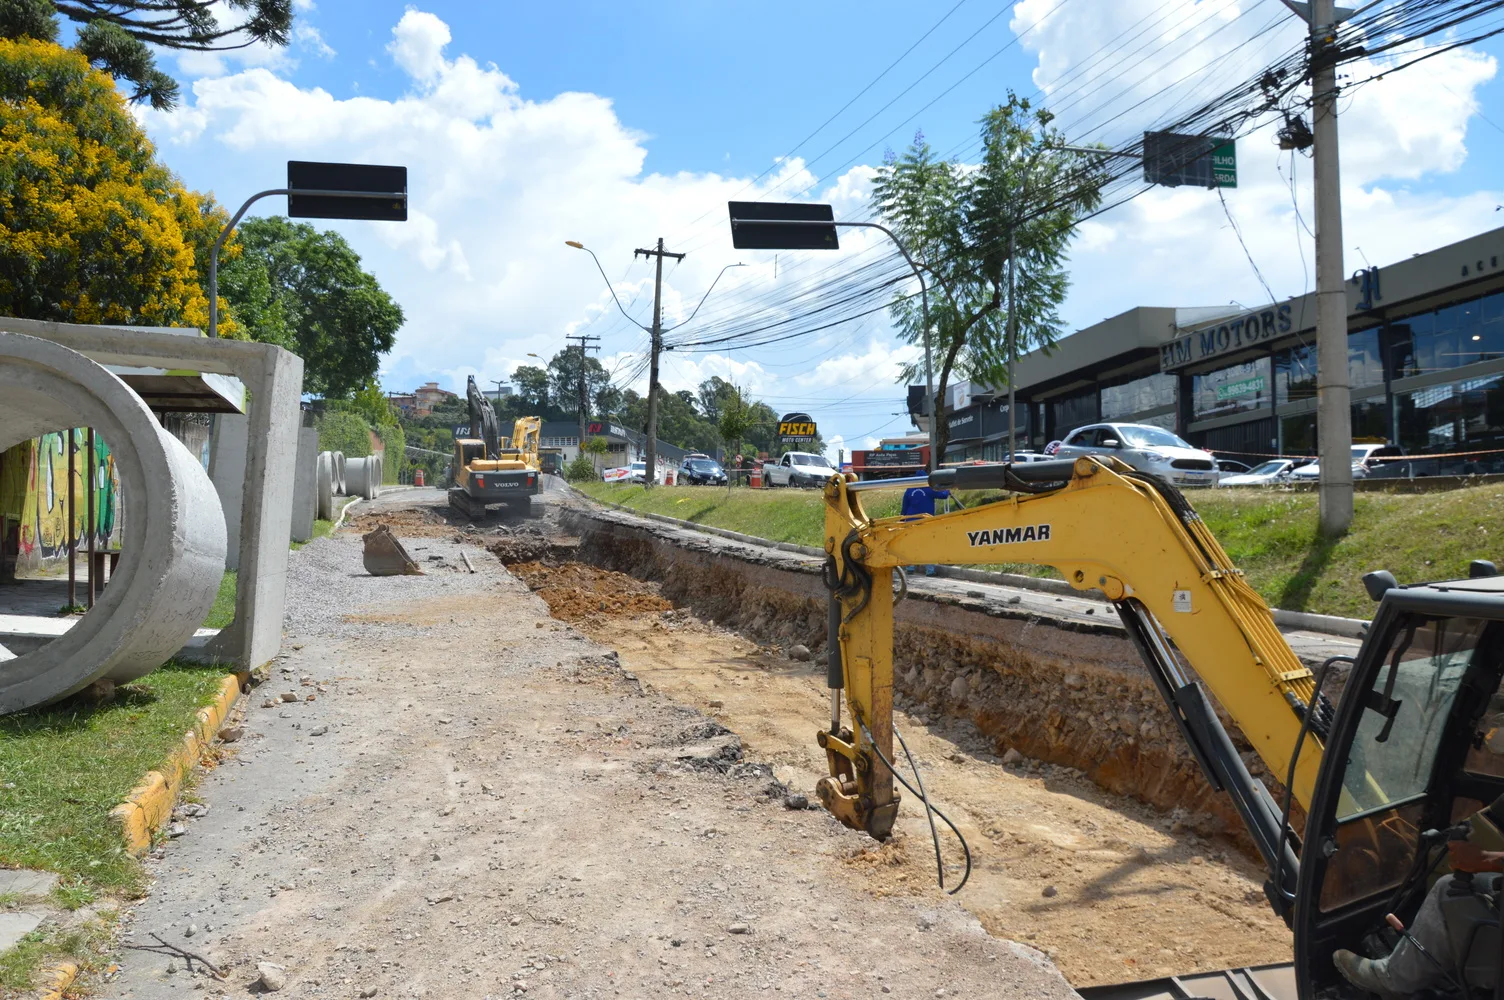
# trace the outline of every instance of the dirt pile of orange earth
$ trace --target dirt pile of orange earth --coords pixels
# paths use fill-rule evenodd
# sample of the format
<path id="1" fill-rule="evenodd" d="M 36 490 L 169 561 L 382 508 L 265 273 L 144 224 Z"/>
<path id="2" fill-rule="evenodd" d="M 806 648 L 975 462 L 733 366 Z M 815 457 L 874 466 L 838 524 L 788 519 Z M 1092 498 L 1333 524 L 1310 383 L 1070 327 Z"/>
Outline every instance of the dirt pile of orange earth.
<path id="1" fill-rule="evenodd" d="M 401 537 L 451 537 L 456 529 L 456 524 L 449 521 L 443 509 L 432 507 L 413 508 L 377 511 L 354 514 L 346 520 L 343 528 L 363 535 L 382 525 L 389 527 L 393 533 Z"/>
<path id="2" fill-rule="evenodd" d="M 621 573 L 599 569 L 582 563 L 567 562 L 557 566 L 548 566 L 535 561 L 509 566 L 510 570 L 545 601 L 554 617 L 571 622 L 586 621 L 597 618 L 656 613 L 673 609 L 672 603 L 661 596 L 656 586 Z"/>

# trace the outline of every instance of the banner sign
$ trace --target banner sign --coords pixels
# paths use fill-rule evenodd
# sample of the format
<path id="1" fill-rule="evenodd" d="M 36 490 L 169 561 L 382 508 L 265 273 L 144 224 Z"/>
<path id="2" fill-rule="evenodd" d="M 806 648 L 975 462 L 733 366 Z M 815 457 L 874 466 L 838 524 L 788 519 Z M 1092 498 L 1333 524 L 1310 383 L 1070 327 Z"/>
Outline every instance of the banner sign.
<path id="1" fill-rule="evenodd" d="M 808 414 L 795 412 L 786 414 L 781 418 L 778 428 L 778 438 L 784 442 L 813 442 L 817 436 L 816 424 Z"/>

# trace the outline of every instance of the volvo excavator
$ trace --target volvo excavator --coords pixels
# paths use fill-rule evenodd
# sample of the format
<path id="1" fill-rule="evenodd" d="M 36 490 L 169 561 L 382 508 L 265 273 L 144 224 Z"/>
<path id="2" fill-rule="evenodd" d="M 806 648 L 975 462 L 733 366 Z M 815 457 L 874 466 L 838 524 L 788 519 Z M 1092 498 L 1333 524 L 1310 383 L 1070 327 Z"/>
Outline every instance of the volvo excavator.
<path id="1" fill-rule="evenodd" d="M 1175 487 L 1109 456 L 947 469 L 908 479 L 862 482 L 837 474 L 824 487 L 830 724 L 817 735 L 831 772 L 816 785 L 818 799 L 846 825 L 885 840 L 898 813 L 897 778 L 930 816 L 931 802 L 896 771 L 893 716 L 894 575 L 914 564 L 1030 563 L 1053 567 L 1077 590 L 1098 589 L 1111 601 L 1191 752 L 1211 786 L 1229 796 L 1269 872 L 1264 895 L 1293 931 L 1294 963 L 1081 990 L 1088 998 L 1211 997 L 1245 1000 L 1366 1000 L 1370 995 L 1346 982 L 1332 961 L 1338 948 L 1379 959 L 1400 941 L 1449 855 L 1447 841 L 1468 837 L 1503 848 L 1504 747 L 1504 580 L 1489 561 L 1475 560 L 1466 580 L 1400 586 L 1387 571 L 1368 573 L 1362 582 L 1378 607 L 1356 657 L 1333 657 L 1312 673 L 1287 645 L 1268 608 Z M 1497 881 L 1456 876 L 1469 907 L 1446 919 L 1450 947 L 1434 958 L 1441 986 L 1414 996 L 1504 998 Z M 862 509 L 862 491 L 920 485 L 945 489 L 1004 490 L 1003 498 L 938 515 L 872 518 Z M 1288 792 L 1279 799 L 1250 773 L 1214 708 L 1214 697 Z M 1296 829 L 1292 799 L 1306 820 Z"/>
<path id="2" fill-rule="evenodd" d="M 502 438 L 498 421 L 490 401 L 481 394 L 472 375 L 467 384 L 470 424 L 469 437 L 456 437 L 453 464 L 453 484 L 448 492 L 449 504 L 471 521 L 485 516 L 489 505 L 500 504 L 510 512 L 519 513 L 527 510 L 533 496 L 543 492 L 539 458 L 541 422 L 537 416 L 517 418 L 510 440 Z"/>

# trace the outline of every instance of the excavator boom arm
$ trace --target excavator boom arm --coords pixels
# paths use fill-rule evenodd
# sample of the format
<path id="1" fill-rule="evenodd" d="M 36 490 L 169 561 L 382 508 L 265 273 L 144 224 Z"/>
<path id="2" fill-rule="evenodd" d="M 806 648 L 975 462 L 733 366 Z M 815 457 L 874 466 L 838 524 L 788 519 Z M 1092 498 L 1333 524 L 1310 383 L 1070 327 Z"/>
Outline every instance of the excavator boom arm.
<path id="1" fill-rule="evenodd" d="M 1274 774 L 1284 779 L 1314 692 L 1312 677 L 1278 631 L 1269 610 L 1178 491 L 1113 459 L 1085 458 L 1026 466 L 990 466 L 945 470 L 930 475 L 932 485 L 965 488 L 1004 487 L 1033 491 L 947 514 L 871 519 L 861 509 L 861 485 L 834 476 L 826 488 L 827 581 L 833 588 L 831 620 L 840 640 L 832 644 L 831 687 L 845 691 L 853 725 L 844 730 L 833 698 L 832 731 L 820 735 L 833 772 L 817 789 L 824 804 L 846 823 L 885 837 L 898 810 L 891 775 L 872 750 L 892 761 L 893 606 L 891 570 L 903 565 L 1021 563 L 1053 566 L 1076 589 L 1099 589 L 1113 602 L 1188 743 L 1213 786 L 1228 791 L 1271 870 L 1283 872 L 1278 882 L 1293 886 L 1294 860 L 1279 812 L 1268 792 L 1245 768 L 1200 685 L 1208 687 Z M 1320 742 L 1314 738 L 1296 763 L 1293 786 L 1296 801 L 1308 805 L 1320 762 Z M 1193 671 L 1185 671 L 1170 642 Z"/>

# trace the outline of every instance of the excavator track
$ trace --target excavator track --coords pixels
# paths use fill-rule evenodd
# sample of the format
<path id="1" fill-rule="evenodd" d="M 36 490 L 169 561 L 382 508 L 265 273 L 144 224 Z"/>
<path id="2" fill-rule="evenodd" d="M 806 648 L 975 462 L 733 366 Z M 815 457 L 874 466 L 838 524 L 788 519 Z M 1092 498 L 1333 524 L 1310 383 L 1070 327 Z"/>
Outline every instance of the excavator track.
<path id="1" fill-rule="evenodd" d="M 486 505 L 474 501 L 462 488 L 451 488 L 448 493 L 450 506 L 461 513 L 466 518 L 473 521 L 484 517 L 486 513 Z"/>

